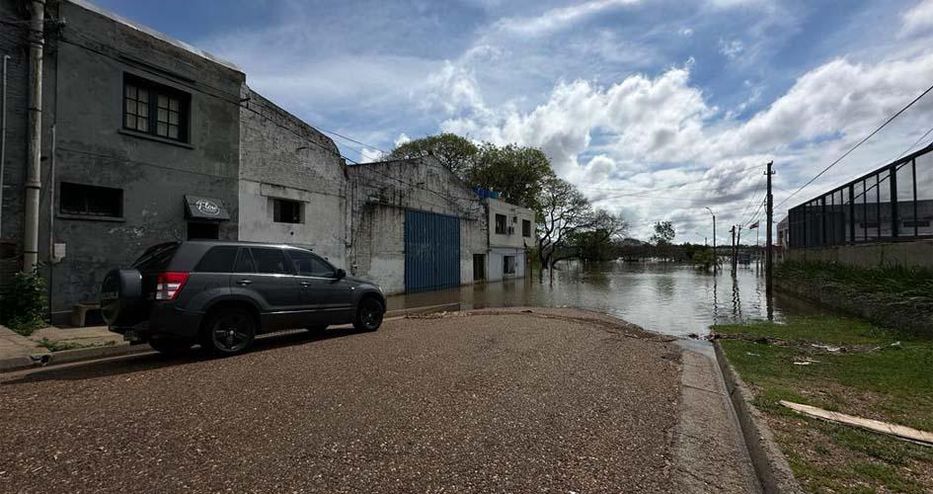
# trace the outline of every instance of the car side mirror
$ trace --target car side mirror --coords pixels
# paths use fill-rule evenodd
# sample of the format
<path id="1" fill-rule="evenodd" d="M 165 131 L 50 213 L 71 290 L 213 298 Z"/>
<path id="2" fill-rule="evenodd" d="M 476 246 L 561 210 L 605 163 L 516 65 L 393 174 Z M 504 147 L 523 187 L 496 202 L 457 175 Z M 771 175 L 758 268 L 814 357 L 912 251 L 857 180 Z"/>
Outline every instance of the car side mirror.
<path id="1" fill-rule="evenodd" d="M 339 269 L 339 267 L 336 271 L 336 277 L 338 280 L 346 277 L 346 271 L 343 269 Z"/>

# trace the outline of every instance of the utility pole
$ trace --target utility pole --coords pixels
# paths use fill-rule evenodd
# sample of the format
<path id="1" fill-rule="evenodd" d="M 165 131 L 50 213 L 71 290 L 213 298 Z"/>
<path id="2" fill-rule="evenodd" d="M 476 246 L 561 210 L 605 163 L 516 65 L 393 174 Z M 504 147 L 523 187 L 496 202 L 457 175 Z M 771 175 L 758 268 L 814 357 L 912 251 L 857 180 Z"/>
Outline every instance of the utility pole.
<path id="1" fill-rule="evenodd" d="M 25 190 L 25 224 L 23 242 L 23 261 L 22 272 L 32 273 L 38 265 L 39 212 L 41 189 L 41 159 L 42 99 L 45 0 L 29 0 L 30 17 L 29 26 L 29 76 L 27 154 Z"/>
<path id="2" fill-rule="evenodd" d="M 772 171 L 773 161 L 767 162 L 766 177 L 766 185 L 767 189 L 766 196 L 766 287 L 766 293 L 769 297 L 772 292 L 772 264 L 773 260 L 772 247 L 772 224 L 773 218 L 772 175 L 775 173 Z M 770 314 L 770 302 L 769 305 L 769 316 Z"/>
<path id="3" fill-rule="evenodd" d="M 730 229 L 732 246 L 731 251 L 731 270 L 733 274 L 735 274 L 736 266 L 736 253 L 737 255 L 736 248 L 736 227 L 734 224 Z"/>
<path id="4" fill-rule="evenodd" d="M 714 255 L 714 276 L 718 269 L 718 259 L 716 233 L 716 217 L 712 210 L 708 207 L 706 207 L 707 211 L 711 214 L 712 218 L 713 226 L 713 235 L 712 244 Z"/>

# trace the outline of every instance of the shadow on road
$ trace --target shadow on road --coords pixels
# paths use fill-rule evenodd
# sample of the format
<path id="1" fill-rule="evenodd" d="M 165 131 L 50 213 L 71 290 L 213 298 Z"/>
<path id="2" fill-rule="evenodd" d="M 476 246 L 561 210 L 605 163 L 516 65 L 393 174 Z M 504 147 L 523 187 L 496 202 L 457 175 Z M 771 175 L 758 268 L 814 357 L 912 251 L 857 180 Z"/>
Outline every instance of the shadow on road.
<path id="1" fill-rule="evenodd" d="M 26 371 L 22 376 L 0 382 L 4 386 L 24 383 L 57 380 L 81 380 L 126 374 L 172 366 L 176 366 L 218 359 L 235 358 L 237 356 L 225 357 L 214 356 L 196 347 L 185 355 L 168 357 L 154 352 L 127 356 L 114 357 L 82 363 L 68 364 Z M 339 327 L 315 333 L 302 330 L 268 334 L 257 337 L 247 354 L 270 351 L 285 347 L 336 338 L 367 334 L 350 327 Z"/>

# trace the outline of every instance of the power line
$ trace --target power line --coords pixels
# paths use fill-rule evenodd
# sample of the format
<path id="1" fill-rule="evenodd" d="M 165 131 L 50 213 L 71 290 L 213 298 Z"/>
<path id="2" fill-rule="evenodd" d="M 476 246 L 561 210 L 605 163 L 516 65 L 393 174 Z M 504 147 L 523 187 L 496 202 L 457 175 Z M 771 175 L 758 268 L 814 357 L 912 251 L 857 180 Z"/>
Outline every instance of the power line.
<path id="1" fill-rule="evenodd" d="M 815 176 L 775 206 L 775 208 L 779 207 L 802 190 L 811 184 L 826 172 L 837 164 L 876 134 L 927 94 L 933 89 L 933 84 L 924 91 L 909 103 L 887 119 L 884 123 L 862 139 L 842 155 L 826 167 Z"/>

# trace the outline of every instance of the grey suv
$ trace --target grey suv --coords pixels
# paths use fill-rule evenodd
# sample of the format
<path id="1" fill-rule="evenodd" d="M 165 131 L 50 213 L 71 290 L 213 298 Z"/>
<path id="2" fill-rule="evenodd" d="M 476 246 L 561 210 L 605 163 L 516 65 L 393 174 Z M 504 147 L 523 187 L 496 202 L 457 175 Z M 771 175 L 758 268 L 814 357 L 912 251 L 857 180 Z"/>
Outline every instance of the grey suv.
<path id="1" fill-rule="evenodd" d="M 125 339 L 137 342 L 145 341 L 162 353 L 176 353 L 189 350 L 195 343 L 219 354 L 232 354 L 245 351 L 258 333 L 297 328 L 320 330 L 330 325 L 352 323 L 358 330 L 375 331 L 380 327 L 385 310 L 385 299 L 380 288 L 372 283 L 353 278 L 309 250 L 286 245 L 215 241 L 188 241 L 158 244 L 146 250 L 129 269 L 116 269 L 109 272 L 101 285 L 101 311 L 111 331 L 123 334 Z"/>

